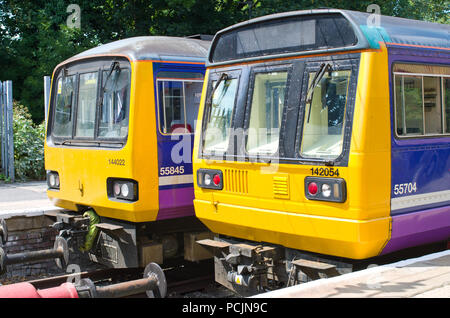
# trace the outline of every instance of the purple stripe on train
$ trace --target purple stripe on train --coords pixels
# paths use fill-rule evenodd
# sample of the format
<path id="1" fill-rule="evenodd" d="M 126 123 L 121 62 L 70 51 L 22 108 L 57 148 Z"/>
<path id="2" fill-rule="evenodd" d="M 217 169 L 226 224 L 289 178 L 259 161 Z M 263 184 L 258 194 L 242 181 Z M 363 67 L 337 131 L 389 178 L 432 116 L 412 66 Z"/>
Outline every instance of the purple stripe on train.
<path id="1" fill-rule="evenodd" d="M 159 190 L 159 205 L 160 209 L 157 218 L 159 220 L 191 216 L 195 215 L 193 206 L 194 194 L 193 187 L 187 187 L 185 188 L 178 188 L 162 190 Z"/>
<path id="2" fill-rule="evenodd" d="M 442 208 L 429 209 L 412 213 L 395 216 L 392 217 L 392 224 L 391 237 L 387 244 L 382 251 L 381 255 L 387 254 L 401 249 L 446 240 L 450 238 L 450 206 L 441 207 Z"/>

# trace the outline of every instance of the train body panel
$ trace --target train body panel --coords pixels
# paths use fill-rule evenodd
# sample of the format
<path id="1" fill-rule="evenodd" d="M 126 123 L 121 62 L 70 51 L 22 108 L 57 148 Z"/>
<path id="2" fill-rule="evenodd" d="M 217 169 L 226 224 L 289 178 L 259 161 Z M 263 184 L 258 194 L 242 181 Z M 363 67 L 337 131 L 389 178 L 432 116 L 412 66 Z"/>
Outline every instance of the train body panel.
<path id="1" fill-rule="evenodd" d="M 391 125 L 393 132 L 391 140 L 392 148 L 392 170 L 391 205 L 392 227 L 391 239 L 381 253 L 386 254 L 396 250 L 447 239 L 450 231 L 450 137 L 444 137 L 425 131 L 426 136 L 419 138 L 406 138 L 396 135 L 396 129 L 401 129 L 396 114 L 396 98 L 400 101 L 398 91 L 394 92 L 395 82 L 395 76 L 399 76 L 399 82 L 402 77 L 422 79 L 429 82 L 435 80 L 438 95 L 444 96 L 445 91 L 448 87 L 449 66 L 445 72 L 445 65 L 449 64 L 450 55 L 444 51 L 417 46 L 407 47 L 392 44 L 388 45 L 389 53 L 389 64 L 390 76 L 391 100 Z M 423 125 L 432 127 L 429 118 L 433 111 L 432 106 L 424 106 L 423 115 Z M 436 102 L 440 104 L 443 114 L 448 111 L 448 98 Z M 431 87 L 426 87 L 427 82 L 422 82 L 424 96 Z M 438 129 L 448 125 L 442 117 L 442 123 L 436 124 Z"/>

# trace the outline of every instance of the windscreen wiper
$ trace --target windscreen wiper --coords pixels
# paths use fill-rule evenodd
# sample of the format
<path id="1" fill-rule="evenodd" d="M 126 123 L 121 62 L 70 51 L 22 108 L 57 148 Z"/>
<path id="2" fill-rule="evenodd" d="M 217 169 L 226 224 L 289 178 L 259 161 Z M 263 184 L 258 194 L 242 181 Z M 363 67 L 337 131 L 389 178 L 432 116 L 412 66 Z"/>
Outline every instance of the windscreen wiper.
<path id="1" fill-rule="evenodd" d="M 325 73 L 328 69 L 332 70 L 332 66 L 331 63 L 327 62 L 326 63 L 322 63 L 318 71 L 316 72 L 314 77 L 309 88 L 308 89 L 306 96 L 306 103 L 304 104 L 310 104 L 308 115 L 307 123 L 309 123 L 312 105 L 313 94 L 316 87 L 319 84 Z"/>
<path id="2" fill-rule="evenodd" d="M 222 73 L 219 79 L 214 86 L 212 90 L 210 95 L 207 100 L 208 105 L 213 103 L 212 102 L 213 96 L 216 90 L 222 81 L 224 80 L 226 81 L 230 79 L 228 74 L 226 73 Z"/>
<path id="3" fill-rule="evenodd" d="M 111 75 L 116 68 L 119 67 L 119 62 L 115 61 L 113 61 L 108 72 L 108 74 L 104 83 L 101 89 L 99 99 L 98 105 L 101 106 L 103 103 L 104 91 L 105 93 L 106 86 L 109 80 Z M 120 68 L 119 69 L 120 71 Z"/>

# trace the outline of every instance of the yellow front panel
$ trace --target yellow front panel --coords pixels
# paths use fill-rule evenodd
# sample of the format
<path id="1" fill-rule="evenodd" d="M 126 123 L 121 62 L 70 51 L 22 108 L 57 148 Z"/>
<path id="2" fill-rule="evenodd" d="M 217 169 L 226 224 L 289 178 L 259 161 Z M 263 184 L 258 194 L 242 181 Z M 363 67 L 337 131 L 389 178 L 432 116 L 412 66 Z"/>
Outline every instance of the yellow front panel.
<path id="1" fill-rule="evenodd" d="M 386 48 L 379 51 L 368 51 L 361 54 L 355 105 L 348 167 L 333 167 L 339 169 L 339 178 L 346 180 L 347 190 L 347 200 L 343 203 L 312 201 L 307 199 L 304 192 L 305 177 L 311 176 L 311 165 L 271 164 L 240 162 L 219 162 L 198 159 L 199 141 L 201 122 L 197 124 L 197 136 L 194 148 L 194 172 L 200 168 L 221 170 L 224 174 L 224 189 L 220 191 L 198 188 L 195 174 L 195 213 L 213 232 L 249 240 L 268 242 L 292 248 L 332 255 L 357 259 L 367 258 L 379 254 L 389 238 L 390 232 L 390 137 L 389 82 Z M 202 100 L 200 112 L 202 115 L 204 102 Z"/>
<path id="2" fill-rule="evenodd" d="M 45 169 L 59 172 L 61 186 L 59 191 L 51 190 L 47 191 L 49 197 L 55 205 L 65 208 L 76 210 L 76 205 L 82 205 L 94 208 L 98 215 L 136 222 L 155 221 L 158 211 L 158 187 L 156 134 L 148 133 L 156 131 L 152 63 L 131 63 L 132 70 L 131 83 L 129 124 L 127 144 L 121 149 L 115 150 L 100 148 L 85 148 L 68 146 L 60 147 L 45 145 Z M 119 202 L 110 200 L 107 195 L 106 181 L 108 177 L 132 179 L 137 181 L 139 185 L 139 200 L 133 203 Z M 111 164 L 110 160 L 119 159 L 124 165 Z"/>

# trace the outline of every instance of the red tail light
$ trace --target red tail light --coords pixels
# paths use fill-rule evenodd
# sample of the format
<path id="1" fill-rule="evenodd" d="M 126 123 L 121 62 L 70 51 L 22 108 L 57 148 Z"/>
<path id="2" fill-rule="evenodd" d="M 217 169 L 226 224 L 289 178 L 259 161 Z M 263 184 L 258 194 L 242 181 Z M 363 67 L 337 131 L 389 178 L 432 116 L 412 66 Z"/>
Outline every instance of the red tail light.
<path id="1" fill-rule="evenodd" d="M 318 191 L 318 187 L 316 183 L 314 182 L 312 182 L 308 184 L 308 191 L 310 195 L 316 195 Z"/>

